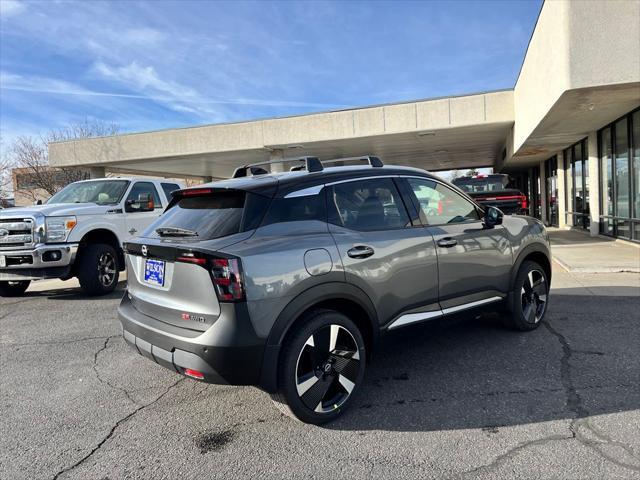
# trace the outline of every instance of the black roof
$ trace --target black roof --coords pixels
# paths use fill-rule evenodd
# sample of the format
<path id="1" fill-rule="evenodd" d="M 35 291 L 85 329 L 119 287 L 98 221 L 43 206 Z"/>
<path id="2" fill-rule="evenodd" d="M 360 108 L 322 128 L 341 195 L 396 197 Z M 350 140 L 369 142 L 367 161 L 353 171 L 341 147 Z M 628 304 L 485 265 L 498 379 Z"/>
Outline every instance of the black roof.
<path id="1" fill-rule="evenodd" d="M 322 184 L 357 178 L 396 175 L 412 175 L 443 180 L 424 170 L 415 168 L 388 165 L 381 167 L 359 166 L 345 166 L 325 168 L 318 172 L 308 172 L 304 170 L 279 173 L 272 173 L 233 178 L 212 182 L 192 188 L 201 188 L 206 187 L 224 189 L 234 189 L 248 191 L 265 195 L 272 196 L 277 191 L 279 197 L 294 191 Z"/>
<path id="2" fill-rule="evenodd" d="M 258 194 L 271 198 L 276 196 L 281 198 L 292 192 L 320 185 L 354 179 L 361 178 L 396 176 L 415 176 L 435 180 L 446 185 L 461 195 L 482 208 L 469 194 L 451 183 L 427 171 L 413 167 L 386 165 L 380 167 L 360 166 L 344 166 L 325 168 L 321 171 L 311 172 L 304 170 L 276 173 L 271 173 L 237 177 L 213 182 L 177 191 L 173 194 L 187 190 L 207 188 L 218 189 L 241 190 Z"/>

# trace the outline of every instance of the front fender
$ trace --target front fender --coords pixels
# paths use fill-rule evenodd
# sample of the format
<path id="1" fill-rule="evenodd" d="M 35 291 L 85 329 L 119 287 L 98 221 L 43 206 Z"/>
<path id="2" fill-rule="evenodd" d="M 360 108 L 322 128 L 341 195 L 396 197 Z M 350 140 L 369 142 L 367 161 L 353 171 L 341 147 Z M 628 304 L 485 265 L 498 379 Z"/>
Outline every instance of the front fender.
<path id="1" fill-rule="evenodd" d="M 123 241 L 123 237 L 118 232 L 118 226 L 113 222 L 105 220 L 98 220 L 100 221 L 79 222 L 71 232 L 67 241 L 70 242 L 79 242 L 89 233 L 96 230 L 106 230 L 112 233 L 118 240 L 119 245 L 122 247 Z"/>

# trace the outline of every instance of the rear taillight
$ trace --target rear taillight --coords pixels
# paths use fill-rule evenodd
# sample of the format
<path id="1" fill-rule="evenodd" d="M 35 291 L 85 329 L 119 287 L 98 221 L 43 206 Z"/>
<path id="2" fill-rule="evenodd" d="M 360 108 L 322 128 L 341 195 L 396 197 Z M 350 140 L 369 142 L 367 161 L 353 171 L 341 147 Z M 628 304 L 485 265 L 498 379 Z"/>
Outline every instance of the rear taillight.
<path id="1" fill-rule="evenodd" d="M 176 262 L 189 263 L 201 266 L 209 270 L 215 289 L 219 302 L 232 302 L 244 300 L 245 296 L 240 260 L 235 258 L 221 258 L 198 253 L 187 252 L 176 257 Z"/>
<path id="2" fill-rule="evenodd" d="M 528 208 L 526 196 L 522 195 L 524 196 L 520 196 L 519 201 L 520 199 L 520 208 L 524 210 Z"/>
<path id="3" fill-rule="evenodd" d="M 219 258 L 213 258 L 211 261 L 211 273 L 216 292 L 220 301 L 237 301 L 244 299 L 244 287 L 243 287 L 240 263 L 238 259 Z"/>

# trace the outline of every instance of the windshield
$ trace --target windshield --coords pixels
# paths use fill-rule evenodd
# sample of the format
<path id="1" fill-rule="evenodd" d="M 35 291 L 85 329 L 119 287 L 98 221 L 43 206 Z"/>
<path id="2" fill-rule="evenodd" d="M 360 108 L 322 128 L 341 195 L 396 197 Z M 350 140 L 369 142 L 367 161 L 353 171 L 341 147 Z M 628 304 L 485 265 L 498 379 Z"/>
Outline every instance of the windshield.
<path id="1" fill-rule="evenodd" d="M 466 192 L 485 192 L 496 191 L 505 189 L 508 183 L 508 177 L 501 177 L 500 177 L 460 178 L 453 180 L 454 185 Z"/>
<path id="2" fill-rule="evenodd" d="M 102 181 L 95 181 L 74 183 L 69 185 L 50 198 L 47 204 L 89 203 L 104 204 L 117 204 L 122 197 L 129 183 L 127 180 L 106 180 Z"/>

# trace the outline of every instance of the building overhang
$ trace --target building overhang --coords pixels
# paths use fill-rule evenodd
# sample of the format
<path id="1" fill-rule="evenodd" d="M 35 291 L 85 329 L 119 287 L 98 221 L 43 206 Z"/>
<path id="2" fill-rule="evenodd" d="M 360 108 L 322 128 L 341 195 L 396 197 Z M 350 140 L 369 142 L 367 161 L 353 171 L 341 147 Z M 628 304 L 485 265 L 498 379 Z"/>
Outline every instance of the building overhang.
<path id="1" fill-rule="evenodd" d="M 179 175 L 187 172 L 192 175 L 226 177 L 239 165 L 270 159 L 275 151 L 285 158 L 312 155 L 321 159 L 368 154 L 378 155 L 388 163 L 394 162 L 440 170 L 493 165 L 503 149 L 505 139 L 513 124 L 513 91 L 508 90 L 465 96 L 418 101 L 240 123 L 212 125 L 53 143 L 49 147 L 52 164 L 61 167 L 90 167 L 99 166 L 133 171 Z"/>

